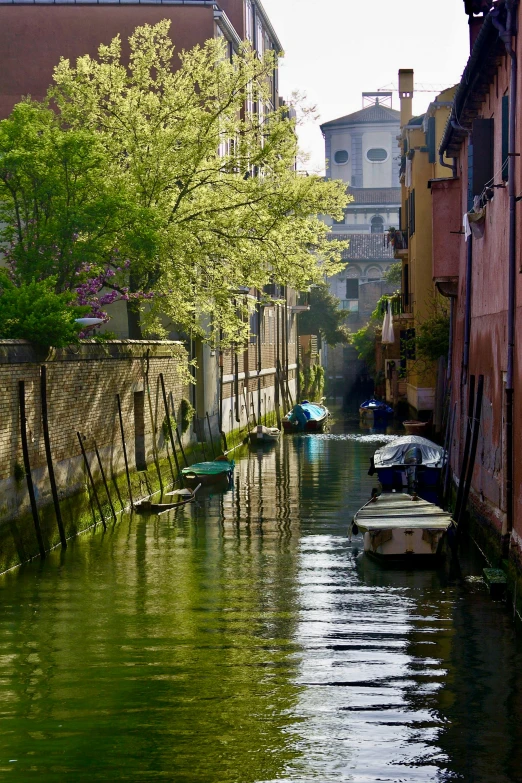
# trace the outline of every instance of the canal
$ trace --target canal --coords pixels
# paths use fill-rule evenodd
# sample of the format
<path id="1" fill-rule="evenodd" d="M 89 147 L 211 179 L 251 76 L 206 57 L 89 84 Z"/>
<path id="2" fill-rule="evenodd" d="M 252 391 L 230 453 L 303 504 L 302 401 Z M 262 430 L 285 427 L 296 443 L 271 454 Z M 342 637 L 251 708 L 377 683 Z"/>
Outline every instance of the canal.
<path id="1" fill-rule="evenodd" d="M 202 494 L 197 505 L 157 517 L 125 516 L 105 533 L 99 528 L 75 539 L 64 554 L 55 550 L 44 563 L 34 562 L 0 577 L 0 780 L 47 783 L 106 781 L 172 781 L 202 783 L 266 783 L 274 781 L 434 782 L 499 783 L 522 780 L 522 646 L 507 607 L 490 600 L 478 578 L 483 564 L 471 545 L 462 550 L 459 565 L 424 571 L 384 570 L 361 555 L 361 539 L 347 540 L 348 520 L 368 497 L 375 480 L 367 476 L 369 457 L 381 442 L 376 435 L 346 429 L 341 420 L 325 435 L 286 437 L 271 450 L 238 453 L 234 489 L 223 495 Z"/>

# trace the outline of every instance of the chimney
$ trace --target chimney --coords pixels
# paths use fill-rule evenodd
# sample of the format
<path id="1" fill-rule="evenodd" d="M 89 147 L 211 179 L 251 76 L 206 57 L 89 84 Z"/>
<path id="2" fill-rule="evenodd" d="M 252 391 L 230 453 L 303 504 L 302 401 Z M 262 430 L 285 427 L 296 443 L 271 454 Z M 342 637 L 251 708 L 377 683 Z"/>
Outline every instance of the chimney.
<path id="1" fill-rule="evenodd" d="M 408 124 L 413 115 L 412 108 L 412 104 L 414 89 L 414 73 L 413 69 L 399 69 L 398 80 L 400 105 L 401 119 L 400 117 L 401 127 L 403 127 Z"/>

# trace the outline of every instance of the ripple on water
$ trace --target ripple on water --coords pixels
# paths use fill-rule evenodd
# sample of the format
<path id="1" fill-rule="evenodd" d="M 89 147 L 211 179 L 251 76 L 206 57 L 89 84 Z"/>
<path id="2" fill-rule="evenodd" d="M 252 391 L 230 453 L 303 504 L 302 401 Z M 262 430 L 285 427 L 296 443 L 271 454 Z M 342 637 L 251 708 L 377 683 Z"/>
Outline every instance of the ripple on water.
<path id="1" fill-rule="evenodd" d="M 368 460 L 377 446 L 394 438 L 390 434 L 345 432 L 339 419 L 331 433 L 283 438 L 272 450 L 238 452 L 234 487 L 224 495 L 204 492 L 196 505 L 159 517 L 125 517 L 104 534 L 99 530 L 80 537 L 62 554 L 54 551 L 44 564 L 35 562 L 0 579 L 0 774 L 17 783 L 145 781 L 240 783 L 310 782 L 499 783 L 520 780 L 522 699 L 520 643 L 502 606 L 493 604 L 471 578 L 480 575 L 482 564 L 464 552 L 460 572 L 385 570 L 361 556 L 361 537 L 346 540 L 348 520 L 369 496 L 374 480 L 367 476 Z"/>

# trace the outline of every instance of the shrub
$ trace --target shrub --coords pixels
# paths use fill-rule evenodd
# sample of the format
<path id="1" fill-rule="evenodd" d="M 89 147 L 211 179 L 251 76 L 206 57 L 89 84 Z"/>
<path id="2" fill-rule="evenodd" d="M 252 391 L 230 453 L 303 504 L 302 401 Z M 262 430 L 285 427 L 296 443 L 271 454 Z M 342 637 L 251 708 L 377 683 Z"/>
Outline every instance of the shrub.
<path id="1" fill-rule="evenodd" d="M 44 347 L 63 347 L 78 341 L 78 334 L 81 328 L 74 320 L 85 315 L 89 308 L 76 306 L 71 302 L 71 293 L 57 294 L 54 290 L 54 278 L 49 278 L 16 286 L 11 281 L 5 271 L 0 270 L 0 338 L 9 339 L 25 339 Z"/>

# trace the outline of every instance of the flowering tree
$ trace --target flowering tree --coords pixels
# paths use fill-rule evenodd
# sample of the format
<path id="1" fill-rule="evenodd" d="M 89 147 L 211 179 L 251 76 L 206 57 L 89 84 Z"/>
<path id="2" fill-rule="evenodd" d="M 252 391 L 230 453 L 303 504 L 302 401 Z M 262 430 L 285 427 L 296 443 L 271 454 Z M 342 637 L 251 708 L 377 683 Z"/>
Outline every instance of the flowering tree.
<path id="1" fill-rule="evenodd" d="M 167 20 L 138 28 L 129 40 L 130 60 L 125 64 L 119 37 L 100 49 L 98 58 L 80 57 L 75 66 L 63 59 L 56 69 L 47 107 L 19 104 L 11 120 L 23 137 L 20 121 L 30 113 L 43 127 L 42 137 L 32 131 L 28 140 L 37 149 L 42 138 L 48 139 L 51 153 L 45 172 L 50 182 L 55 177 L 62 200 L 55 199 L 55 226 L 44 243 L 42 209 L 25 221 L 25 233 L 18 228 L 18 205 L 10 189 L 12 170 L 2 177 L 4 213 L 8 212 L 13 252 L 32 271 L 48 264 L 56 270 L 57 286 L 79 288 L 80 302 L 93 297 L 97 285 L 113 287 L 110 293 L 102 293 L 101 310 L 115 295 L 127 299 L 131 337 L 141 336 L 141 326 L 160 334 L 159 315 L 169 317 L 176 326 L 196 332 L 210 314 L 213 329 L 230 341 L 240 341 L 247 326 L 233 299 L 238 286 L 261 288 L 271 280 L 300 290 L 341 268 L 342 243 L 328 242 L 326 226 L 316 215 L 329 214 L 339 219 L 347 199 L 344 184 L 299 175 L 293 166 L 298 151 L 294 125 L 284 108 L 271 106 L 271 81 L 275 63 L 270 53 L 261 59 L 247 47 L 231 61 L 225 55 L 223 41 L 215 40 L 178 55 L 177 71 Z M 66 222 L 60 218 L 71 187 L 77 192 L 76 209 Z M 76 164 L 74 177 L 69 176 L 71 165 L 64 166 L 62 150 L 68 151 Z M 113 256 L 115 246 L 129 266 L 114 265 Z M 255 112 L 244 112 L 246 103 L 259 107 Z M 50 241 L 54 232 L 62 239 Z M 139 306 L 148 297 L 148 308 Z M 38 191 L 42 205 L 46 195 Z"/>

